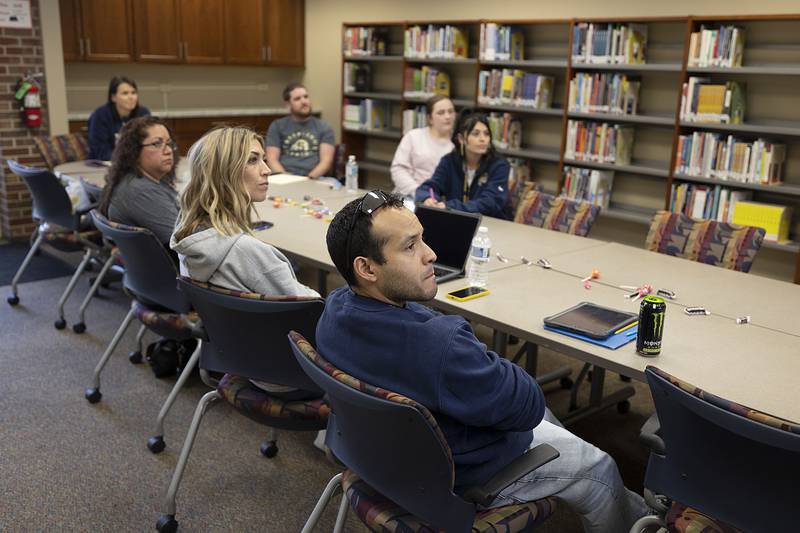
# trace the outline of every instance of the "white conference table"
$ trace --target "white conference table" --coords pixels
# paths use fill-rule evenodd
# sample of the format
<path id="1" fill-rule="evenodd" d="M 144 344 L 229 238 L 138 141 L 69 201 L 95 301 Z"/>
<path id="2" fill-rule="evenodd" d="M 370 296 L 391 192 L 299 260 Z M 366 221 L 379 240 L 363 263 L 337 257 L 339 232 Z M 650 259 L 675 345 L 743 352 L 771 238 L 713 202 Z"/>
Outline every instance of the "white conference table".
<path id="1" fill-rule="evenodd" d="M 466 302 L 449 301 L 444 294 L 464 285 L 464 279 L 443 284 L 431 304 L 443 311 L 457 313 L 483 324 L 587 362 L 643 381 L 645 365 L 653 364 L 700 387 L 744 405 L 792 420 L 800 420 L 800 389 L 794 385 L 800 372 L 800 338 L 792 314 L 785 311 L 772 312 L 775 294 L 797 295 L 799 286 L 730 271 L 627 246 L 566 235 L 485 217 L 484 222 L 489 226 L 494 249 L 509 258 L 505 265 L 496 260 L 489 278 L 490 295 Z M 635 312 L 639 304 L 629 302 L 617 285 L 647 283 L 676 290 L 679 299 L 669 305 L 664 334 L 664 349 L 660 357 L 646 358 L 636 354 L 633 342 L 613 351 L 543 329 L 543 318 L 585 300 Z M 300 207 L 283 204 L 277 209 L 268 201 L 256 206 L 259 217 L 276 223 L 273 228 L 257 233 L 257 237 L 325 271 L 334 271 L 325 243 L 327 221 L 306 215 Z M 333 213 L 365 191 L 349 194 L 337 190 L 339 194 L 322 200 Z M 684 315 L 682 305 L 706 305 L 714 314 L 701 317 Z M 520 254 L 533 261 L 543 256 L 553 263 L 553 270 L 519 264 Z M 595 268 L 601 270 L 601 278 L 587 291 L 580 280 Z M 733 318 L 741 311 L 753 317 L 753 325 L 737 325 Z M 281 195 L 282 185 L 270 187 L 270 195 Z M 648 273 L 632 279 L 635 273 Z"/>

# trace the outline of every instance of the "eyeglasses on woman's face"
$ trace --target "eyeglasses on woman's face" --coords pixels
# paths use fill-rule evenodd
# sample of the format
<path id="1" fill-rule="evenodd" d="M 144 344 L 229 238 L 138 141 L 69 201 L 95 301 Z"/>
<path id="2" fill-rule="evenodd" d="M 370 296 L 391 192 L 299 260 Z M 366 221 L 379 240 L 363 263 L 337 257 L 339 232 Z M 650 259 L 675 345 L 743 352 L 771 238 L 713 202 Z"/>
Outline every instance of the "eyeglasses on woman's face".
<path id="1" fill-rule="evenodd" d="M 142 144 L 141 147 L 151 147 L 156 150 L 160 150 L 163 151 L 166 147 L 170 148 L 173 152 L 177 152 L 178 146 L 176 142 L 172 139 L 165 141 L 162 139 L 158 139 L 150 143 Z"/>

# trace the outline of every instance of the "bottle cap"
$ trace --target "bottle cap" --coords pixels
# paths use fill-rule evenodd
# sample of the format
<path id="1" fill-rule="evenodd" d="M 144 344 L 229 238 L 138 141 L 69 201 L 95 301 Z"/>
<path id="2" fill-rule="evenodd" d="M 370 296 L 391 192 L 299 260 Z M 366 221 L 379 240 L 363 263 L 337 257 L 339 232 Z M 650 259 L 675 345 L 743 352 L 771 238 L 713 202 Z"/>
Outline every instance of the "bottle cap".
<path id="1" fill-rule="evenodd" d="M 488 233 L 488 227 L 484 226 L 480 226 L 478 231 L 480 232 L 478 233 Z"/>

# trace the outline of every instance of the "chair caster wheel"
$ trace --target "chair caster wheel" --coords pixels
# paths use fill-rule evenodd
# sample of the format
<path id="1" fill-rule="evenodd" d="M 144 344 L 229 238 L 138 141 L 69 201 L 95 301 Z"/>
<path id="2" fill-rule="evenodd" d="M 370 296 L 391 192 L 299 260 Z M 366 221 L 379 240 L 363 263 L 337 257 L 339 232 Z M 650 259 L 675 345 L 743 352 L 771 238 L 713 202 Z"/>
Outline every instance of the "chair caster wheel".
<path id="1" fill-rule="evenodd" d="M 156 529 L 161 533 L 173 533 L 177 531 L 178 527 L 178 522 L 175 520 L 174 515 L 161 515 L 156 525 Z"/>
<path id="2" fill-rule="evenodd" d="M 278 448 L 275 442 L 265 442 L 261 444 L 260 450 L 263 455 L 268 458 L 272 458 L 276 456 L 278 452 Z"/>
<path id="3" fill-rule="evenodd" d="M 631 405 L 629 401 L 628 400 L 624 400 L 618 403 L 617 404 L 617 410 L 619 414 L 625 414 L 629 412 L 630 410 Z"/>
<path id="4" fill-rule="evenodd" d="M 130 352 L 128 357 L 130 362 L 133 364 L 140 364 L 142 361 L 142 353 L 138 351 L 133 351 L 135 352 Z"/>
<path id="5" fill-rule="evenodd" d="M 165 449 L 165 443 L 162 436 L 156 436 L 149 438 L 147 443 L 147 447 L 153 454 L 157 454 L 161 452 Z"/>
<path id="6" fill-rule="evenodd" d="M 560 387 L 563 389 L 568 390 L 572 388 L 574 384 L 573 380 L 568 377 L 564 377 L 559 380 Z"/>
<path id="7" fill-rule="evenodd" d="M 89 402 L 93 404 L 99 402 L 102 397 L 102 394 L 98 388 L 87 388 L 85 391 L 85 397 Z"/>
<path id="8" fill-rule="evenodd" d="M 16 306 L 19 302 L 20 301 L 18 296 L 14 295 L 15 296 L 8 297 L 7 300 L 8 304 L 12 306 Z"/>
<path id="9" fill-rule="evenodd" d="M 65 329 L 66 325 L 66 320 L 62 318 L 63 319 L 56 320 L 54 323 L 54 327 L 59 330 Z"/>
<path id="10" fill-rule="evenodd" d="M 86 330 L 86 325 L 82 322 L 74 324 L 72 328 L 75 333 L 80 334 L 84 333 Z"/>

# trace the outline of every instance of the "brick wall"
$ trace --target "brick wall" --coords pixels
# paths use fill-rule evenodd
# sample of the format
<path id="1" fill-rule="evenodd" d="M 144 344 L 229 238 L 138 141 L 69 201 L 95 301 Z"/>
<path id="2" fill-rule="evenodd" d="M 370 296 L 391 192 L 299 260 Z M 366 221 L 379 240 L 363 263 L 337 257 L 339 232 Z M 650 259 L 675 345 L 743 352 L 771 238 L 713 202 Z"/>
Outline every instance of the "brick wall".
<path id="1" fill-rule="evenodd" d="M 45 78 L 40 78 L 43 122 L 41 128 L 29 129 L 23 125 L 18 108 L 18 102 L 14 97 L 14 90 L 18 79 L 28 72 L 44 72 L 44 63 L 39 0 L 31 0 L 32 29 L 0 28 L 0 156 L 2 163 L 0 170 L 0 237 L 8 239 L 26 239 L 36 227 L 31 217 L 31 199 L 25 184 L 10 171 L 5 163 L 5 159 L 12 159 L 24 164 L 41 165 L 42 161 L 33 143 L 34 136 L 48 134 Z"/>

